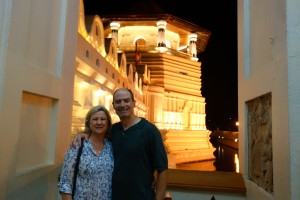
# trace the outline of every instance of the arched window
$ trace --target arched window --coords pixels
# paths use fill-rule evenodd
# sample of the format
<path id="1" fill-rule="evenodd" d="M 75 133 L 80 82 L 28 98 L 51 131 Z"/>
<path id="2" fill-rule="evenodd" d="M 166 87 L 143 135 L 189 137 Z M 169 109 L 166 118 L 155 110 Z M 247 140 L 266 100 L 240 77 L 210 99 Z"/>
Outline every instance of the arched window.
<path id="1" fill-rule="evenodd" d="M 137 37 L 136 39 L 135 37 L 134 44 L 135 46 L 136 44 L 136 46 L 139 51 L 143 50 L 142 51 L 146 50 L 146 43 L 147 45 L 145 38 L 141 37 Z"/>
<path id="2" fill-rule="evenodd" d="M 96 28 L 95 33 L 98 37 L 98 26 L 96 24 Z"/>

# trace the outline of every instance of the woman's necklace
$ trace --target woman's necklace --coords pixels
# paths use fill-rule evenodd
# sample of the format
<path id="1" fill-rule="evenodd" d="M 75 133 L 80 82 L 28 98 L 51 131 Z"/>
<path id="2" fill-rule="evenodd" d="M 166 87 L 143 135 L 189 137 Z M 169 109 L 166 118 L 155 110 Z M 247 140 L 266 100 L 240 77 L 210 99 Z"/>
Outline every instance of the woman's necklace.
<path id="1" fill-rule="evenodd" d="M 92 144 L 93 148 L 95 151 L 97 155 L 99 155 L 104 146 L 104 143 L 103 142 L 97 143 L 94 142 L 92 138 L 90 138 L 90 140 Z"/>

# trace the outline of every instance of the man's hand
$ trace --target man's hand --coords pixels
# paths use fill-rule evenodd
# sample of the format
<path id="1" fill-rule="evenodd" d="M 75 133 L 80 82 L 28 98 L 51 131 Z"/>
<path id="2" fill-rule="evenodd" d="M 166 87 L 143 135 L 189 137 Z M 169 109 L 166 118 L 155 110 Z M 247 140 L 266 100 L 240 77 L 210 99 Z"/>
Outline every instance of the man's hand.
<path id="1" fill-rule="evenodd" d="M 71 142 L 71 143 L 70 147 L 72 148 L 76 148 L 77 145 L 77 143 L 80 148 L 81 144 L 81 138 L 85 138 L 83 139 L 88 140 L 88 134 L 87 134 L 83 132 L 79 133 L 78 133 Z"/>

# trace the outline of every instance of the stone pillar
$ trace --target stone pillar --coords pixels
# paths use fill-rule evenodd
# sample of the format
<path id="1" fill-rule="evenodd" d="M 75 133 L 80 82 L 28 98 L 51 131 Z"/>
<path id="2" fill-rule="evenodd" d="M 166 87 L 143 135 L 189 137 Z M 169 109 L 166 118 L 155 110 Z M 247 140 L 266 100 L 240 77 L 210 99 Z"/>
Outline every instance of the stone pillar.
<path id="1" fill-rule="evenodd" d="M 115 22 L 111 22 L 110 25 L 110 26 L 112 33 L 112 38 L 115 39 L 117 45 L 118 47 L 118 31 L 120 27 L 120 24 L 119 23 L 114 21 Z"/>

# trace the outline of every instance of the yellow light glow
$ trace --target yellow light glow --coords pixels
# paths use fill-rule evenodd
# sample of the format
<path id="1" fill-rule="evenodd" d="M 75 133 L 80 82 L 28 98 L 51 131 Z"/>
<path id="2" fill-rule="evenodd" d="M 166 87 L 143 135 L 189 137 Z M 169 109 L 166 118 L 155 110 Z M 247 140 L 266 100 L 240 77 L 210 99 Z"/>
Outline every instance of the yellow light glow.
<path id="1" fill-rule="evenodd" d="M 87 76 L 91 76 L 94 72 L 94 70 L 89 67 L 86 67 L 82 65 L 79 65 L 77 68 L 78 71 Z"/>
<path id="2" fill-rule="evenodd" d="M 78 84 L 80 88 L 85 88 L 89 86 L 89 84 L 87 82 L 83 81 L 82 81 Z"/>
<path id="3" fill-rule="evenodd" d="M 115 86 L 112 82 L 108 82 L 106 85 L 109 89 L 113 90 Z"/>
<path id="4" fill-rule="evenodd" d="M 99 74 L 97 74 L 97 77 L 96 75 L 95 80 L 101 84 L 103 84 L 106 80 L 107 79 L 103 76 Z"/>
<path id="5" fill-rule="evenodd" d="M 239 161 L 238 156 L 236 153 L 234 156 L 234 160 L 236 167 L 236 172 L 239 173 Z"/>
<path id="6" fill-rule="evenodd" d="M 100 96 L 101 96 L 106 92 L 100 89 L 95 91 L 95 95 Z"/>

